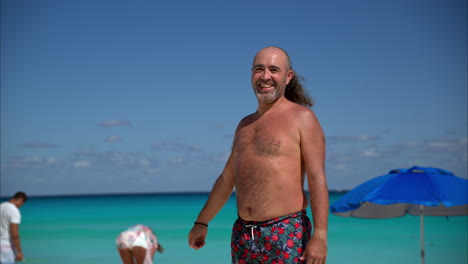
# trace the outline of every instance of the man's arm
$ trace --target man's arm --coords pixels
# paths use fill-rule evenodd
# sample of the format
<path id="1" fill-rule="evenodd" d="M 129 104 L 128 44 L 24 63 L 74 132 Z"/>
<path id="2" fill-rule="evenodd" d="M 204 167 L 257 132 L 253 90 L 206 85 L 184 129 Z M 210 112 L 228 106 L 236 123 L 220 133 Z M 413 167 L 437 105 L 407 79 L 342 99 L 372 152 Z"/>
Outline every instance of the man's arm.
<path id="1" fill-rule="evenodd" d="M 302 259 L 307 259 L 307 263 L 326 263 L 327 249 L 328 220 L 329 200 L 325 172 L 325 141 L 323 131 L 316 117 L 312 111 L 307 111 L 302 115 L 301 136 L 301 150 L 305 165 L 308 183 L 314 230 L 312 236 L 307 245 Z"/>
<path id="2" fill-rule="evenodd" d="M 196 221 L 197 223 L 208 224 L 222 208 L 229 198 L 233 190 L 234 186 L 234 173 L 233 154 L 231 154 L 225 167 L 221 175 L 217 179 L 211 191 L 208 199 L 206 203 L 200 213 Z M 207 226 L 199 224 L 195 224 L 191 230 L 189 234 L 189 246 L 193 248 L 198 250 L 205 245 L 205 240 L 207 233 Z"/>
<path id="3" fill-rule="evenodd" d="M 13 249 L 15 250 L 16 254 L 16 260 L 18 261 L 22 261 L 23 259 L 23 255 L 21 247 L 19 232 L 19 224 L 10 223 L 10 235 L 12 243 Z"/>

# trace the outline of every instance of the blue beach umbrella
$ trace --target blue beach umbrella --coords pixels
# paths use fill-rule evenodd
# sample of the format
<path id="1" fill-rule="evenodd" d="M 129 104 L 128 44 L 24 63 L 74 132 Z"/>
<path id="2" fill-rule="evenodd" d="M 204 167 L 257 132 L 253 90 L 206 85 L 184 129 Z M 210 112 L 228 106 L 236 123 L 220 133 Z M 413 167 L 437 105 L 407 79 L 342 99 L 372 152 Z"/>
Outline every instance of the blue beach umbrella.
<path id="1" fill-rule="evenodd" d="M 468 215 L 468 180 L 457 177 L 451 172 L 436 168 L 415 166 L 408 169 L 403 169 L 391 170 L 388 174 L 374 178 L 361 184 L 344 195 L 331 206 L 331 212 L 336 215 L 345 217 L 370 218 L 389 218 L 405 216 L 407 214 L 416 215 L 420 216 L 421 250 L 421 263 L 424 263 L 424 215 L 431 216 L 453 216 Z"/>

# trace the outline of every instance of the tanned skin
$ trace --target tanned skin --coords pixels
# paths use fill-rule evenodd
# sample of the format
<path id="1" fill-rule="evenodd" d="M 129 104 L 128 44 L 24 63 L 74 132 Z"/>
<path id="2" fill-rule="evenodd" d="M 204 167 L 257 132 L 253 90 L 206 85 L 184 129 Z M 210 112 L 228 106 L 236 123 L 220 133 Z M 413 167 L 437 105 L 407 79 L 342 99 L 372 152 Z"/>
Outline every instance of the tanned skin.
<path id="1" fill-rule="evenodd" d="M 327 248 L 328 216 L 329 199 L 324 167 L 325 155 L 325 144 L 324 135 L 320 124 L 312 110 L 290 101 L 284 97 L 285 88 L 294 75 L 287 56 L 280 48 L 268 47 L 257 53 L 253 62 L 251 82 L 258 101 L 258 108 L 256 112 L 243 118 L 236 129 L 232 151 L 223 171 L 216 181 L 208 199 L 196 222 L 209 223 L 224 205 L 235 187 L 239 218 L 248 221 L 263 221 L 286 215 L 306 209 L 309 203 L 303 188 L 305 177 L 307 177 L 314 230 L 301 258 L 308 264 L 326 264 Z M 189 245 L 195 249 L 199 249 L 205 245 L 205 239 L 208 231 L 206 226 L 195 224 L 189 234 Z"/>

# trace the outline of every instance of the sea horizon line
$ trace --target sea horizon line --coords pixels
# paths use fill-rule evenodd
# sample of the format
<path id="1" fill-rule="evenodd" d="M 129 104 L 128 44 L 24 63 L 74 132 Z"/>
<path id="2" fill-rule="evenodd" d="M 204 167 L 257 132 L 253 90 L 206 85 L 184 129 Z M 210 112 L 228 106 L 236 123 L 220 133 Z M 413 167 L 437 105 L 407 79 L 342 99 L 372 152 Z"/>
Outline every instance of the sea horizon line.
<path id="1" fill-rule="evenodd" d="M 97 193 L 75 193 L 53 194 L 27 194 L 28 198 L 50 198 L 71 197 L 93 197 L 116 196 L 142 196 L 165 195 L 206 195 L 210 193 L 210 191 L 170 191 L 164 192 L 119 192 Z M 338 189 L 336 190 L 329 190 L 329 193 L 344 193 L 350 190 L 342 190 Z M 5 200 L 13 196 L 13 194 L 9 196 L 0 195 L 0 200 Z M 231 195 L 235 195 L 236 191 L 233 191 Z M 305 193 L 308 193 L 307 189 Z"/>

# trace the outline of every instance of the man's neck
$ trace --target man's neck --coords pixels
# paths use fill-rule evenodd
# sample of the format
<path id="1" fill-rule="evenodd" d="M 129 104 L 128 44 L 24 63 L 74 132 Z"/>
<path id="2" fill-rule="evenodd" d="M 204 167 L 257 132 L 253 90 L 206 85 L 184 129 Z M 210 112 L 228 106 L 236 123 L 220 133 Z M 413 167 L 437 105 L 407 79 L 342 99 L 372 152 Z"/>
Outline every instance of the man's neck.
<path id="1" fill-rule="evenodd" d="M 258 102 L 258 106 L 257 113 L 261 116 L 268 112 L 269 111 L 276 108 L 278 106 L 283 104 L 283 103 L 288 100 L 283 96 L 282 96 L 272 103 L 270 104 Z"/>
<path id="2" fill-rule="evenodd" d="M 20 204 L 19 200 L 12 199 L 9 201 L 8 202 L 13 204 L 14 205 L 18 208 L 20 207 L 19 204 Z"/>

